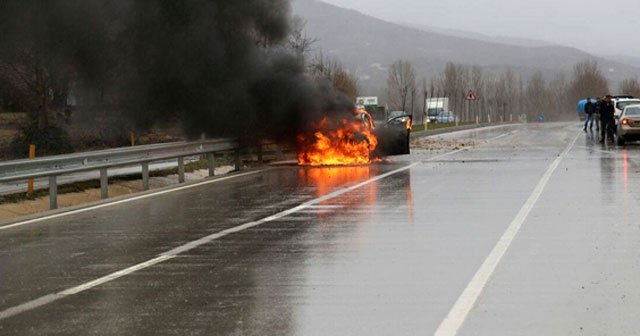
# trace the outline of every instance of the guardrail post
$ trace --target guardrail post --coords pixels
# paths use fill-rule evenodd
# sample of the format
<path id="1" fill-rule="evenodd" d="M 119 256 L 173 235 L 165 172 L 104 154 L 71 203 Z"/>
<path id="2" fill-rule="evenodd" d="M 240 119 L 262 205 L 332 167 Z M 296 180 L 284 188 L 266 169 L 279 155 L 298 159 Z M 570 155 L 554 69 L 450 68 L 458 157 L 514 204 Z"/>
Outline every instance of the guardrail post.
<path id="1" fill-rule="evenodd" d="M 101 168 L 100 171 L 100 177 L 101 197 L 103 199 L 107 199 L 108 197 L 108 173 L 107 168 Z"/>
<path id="2" fill-rule="evenodd" d="M 241 170 L 240 149 L 237 149 L 234 153 L 234 164 L 236 172 Z"/>
<path id="3" fill-rule="evenodd" d="M 185 181 L 185 172 L 184 161 L 184 157 L 178 157 L 178 167 L 179 183 L 184 183 Z"/>
<path id="4" fill-rule="evenodd" d="M 33 196 L 34 190 L 34 178 L 29 178 L 28 183 L 27 194 L 29 197 Z M 34 160 L 36 155 L 36 145 L 34 144 L 30 144 L 29 149 L 29 158 L 30 160 Z"/>
<path id="5" fill-rule="evenodd" d="M 57 195 L 58 191 L 57 190 L 57 177 L 55 176 L 49 176 L 49 191 L 50 209 L 53 210 L 58 208 Z"/>
<path id="6" fill-rule="evenodd" d="M 215 176 L 215 153 L 208 153 L 207 156 L 208 169 L 209 173 L 209 177 L 211 177 Z"/>
<path id="7" fill-rule="evenodd" d="M 142 174 L 143 186 L 143 190 L 145 191 L 149 190 L 149 164 L 148 162 L 144 162 L 143 164 L 142 162 Z"/>

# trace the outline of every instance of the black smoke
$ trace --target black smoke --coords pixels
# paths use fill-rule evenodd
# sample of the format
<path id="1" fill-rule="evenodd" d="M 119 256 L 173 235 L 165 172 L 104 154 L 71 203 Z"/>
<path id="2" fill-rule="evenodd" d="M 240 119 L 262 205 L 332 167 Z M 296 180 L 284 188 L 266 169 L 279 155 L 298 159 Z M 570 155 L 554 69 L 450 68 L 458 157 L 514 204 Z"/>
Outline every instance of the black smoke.
<path id="1" fill-rule="evenodd" d="M 188 135 L 195 137 L 204 132 L 210 136 L 238 136 L 246 140 L 267 137 L 283 140 L 292 139 L 314 121 L 325 115 L 348 112 L 352 107 L 351 100 L 335 90 L 330 84 L 310 79 L 305 73 L 304 59 L 285 47 L 291 23 L 289 0 L 76 0 L 55 1 L 36 0 L 3 0 L 0 4 L 0 28 L 2 32 L 0 47 L 10 51 L 30 50 L 52 74 L 106 93 L 122 113 L 139 127 L 148 127 L 158 123 L 179 122 Z M 3 53 L 0 57 L 9 57 L 10 53 Z"/>

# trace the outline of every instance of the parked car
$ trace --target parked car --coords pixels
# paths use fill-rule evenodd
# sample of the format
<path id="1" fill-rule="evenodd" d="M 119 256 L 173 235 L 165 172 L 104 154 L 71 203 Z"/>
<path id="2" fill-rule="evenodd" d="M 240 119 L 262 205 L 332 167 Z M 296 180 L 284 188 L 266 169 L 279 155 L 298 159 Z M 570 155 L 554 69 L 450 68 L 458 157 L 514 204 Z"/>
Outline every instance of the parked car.
<path id="1" fill-rule="evenodd" d="M 612 98 L 612 102 L 613 102 L 615 108 L 614 115 L 617 121 L 618 120 L 619 120 L 621 115 L 623 111 L 626 106 L 640 104 L 640 99 L 634 98 L 627 98 L 628 96 L 623 97 L 625 98 Z"/>
<path id="2" fill-rule="evenodd" d="M 407 116 L 407 113 L 404 111 L 391 111 L 388 116 L 387 119 L 387 121 L 392 120 L 399 117 Z"/>
<path id="3" fill-rule="evenodd" d="M 424 124 L 430 123 L 434 123 L 438 122 L 437 117 L 443 112 L 449 111 L 449 97 L 437 97 L 435 98 L 430 98 L 426 99 L 425 103 L 426 107 L 426 114 L 424 117 Z"/>
<path id="4" fill-rule="evenodd" d="M 640 140 L 640 104 L 633 105 L 628 105 L 624 108 L 617 126 L 617 136 L 616 140 L 617 144 L 622 146 L 628 141 L 635 141 Z"/>
<path id="5" fill-rule="evenodd" d="M 457 117 L 450 111 L 443 111 L 445 112 L 440 112 L 440 113 L 436 118 L 436 122 L 439 123 L 453 123 L 457 121 Z"/>

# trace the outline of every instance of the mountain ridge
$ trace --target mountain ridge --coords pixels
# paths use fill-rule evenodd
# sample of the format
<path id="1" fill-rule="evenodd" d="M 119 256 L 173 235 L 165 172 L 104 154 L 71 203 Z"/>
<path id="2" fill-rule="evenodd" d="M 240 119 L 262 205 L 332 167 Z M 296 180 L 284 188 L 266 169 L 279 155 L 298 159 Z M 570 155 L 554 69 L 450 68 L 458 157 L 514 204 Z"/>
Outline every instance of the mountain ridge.
<path id="1" fill-rule="evenodd" d="M 588 60 L 597 60 L 605 74 L 614 85 L 625 78 L 640 76 L 640 68 L 591 54 L 572 47 L 555 45 L 527 47 L 446 35 L 423 30 L 369 16 L 352 9 L 346 9 L 316 0 L 293 0 L 292 5 L 293 13 L 306 21 L 308 35 L 318 38 L 317 46 L 326 54 L 337 59 L 358 76 L 363 87 L 381 87 L 386 85 L 386 67 L 398 59 L 406 59 L 412 62 L 421 76 L 432 77 L 438 75 L 448 62 L 469 65 L 478 65 L 487 70 L 499 71 L 509 68 L 522 75 L 525 80 L 537 70 L 542 71 L 546 78 L 550 79 L 560 72 L 569 73 L 577 62 Z"/>

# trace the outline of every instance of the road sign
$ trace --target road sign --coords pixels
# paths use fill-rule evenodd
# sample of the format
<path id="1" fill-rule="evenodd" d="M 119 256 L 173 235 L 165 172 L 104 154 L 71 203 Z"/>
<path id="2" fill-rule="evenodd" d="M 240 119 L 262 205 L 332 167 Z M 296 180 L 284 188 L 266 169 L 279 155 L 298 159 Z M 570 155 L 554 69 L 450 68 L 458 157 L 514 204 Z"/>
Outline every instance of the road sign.
<path id="1" fill-rule="evenodd" d="M 473 90 L 469 90 L 469 91 L 465 97 L 465 100 L 474 101 L 476 101 L 478 98 L 476 94 Z"/>
<path id="2" fill-rule="evenodd" d="M 356 100 L 356 104 L 358 105 L 367 106 L 377 106 L 378 104 L 378 97 L 358 97 Z"/>

